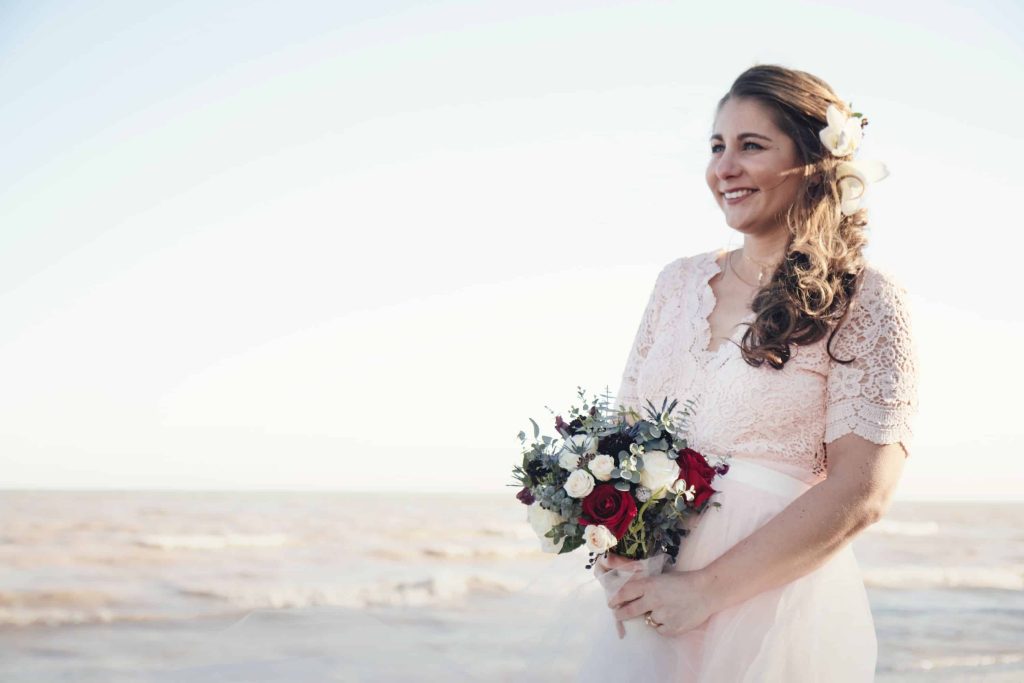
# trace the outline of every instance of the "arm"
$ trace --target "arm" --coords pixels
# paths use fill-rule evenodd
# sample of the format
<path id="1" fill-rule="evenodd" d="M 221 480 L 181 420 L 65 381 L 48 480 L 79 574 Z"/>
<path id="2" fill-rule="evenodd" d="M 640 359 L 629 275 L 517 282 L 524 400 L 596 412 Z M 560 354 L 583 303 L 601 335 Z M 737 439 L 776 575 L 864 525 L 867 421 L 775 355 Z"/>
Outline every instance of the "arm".
<path id="1" fill-rule="evenodd" d="M 675 636 L 698 627 L 712 615 L 763 592 L 782 586 L 807 574 L 821 566 L 862 530 L 879 519 L 886 510 L 904 465 L 905 451 L 899 443 L 879 445 L 851 433 L 833 441 L 827 479 L 812 487 L 763 525 L 704 568 L 692 571 L 672 572 L 652 577 L 631 579 L 608 602 L 617 620 L 627 620 L 649 612 L 661 625 L 655 627 L 659 634 Z"/>
<path id="2" fill-rule="evenodd" d="M 786 584 L 820 567 L 859 533 L 879 519 L 887 509 L 904 465 L 904 450 L 898 443 L 879 445 L 854 434 L 848 434 L 829 444 L 830 462 L 827 479 L 809 489 L 773 518 L 706 567 L 698 571 L 698 583 L 711 600 L 713 612 L 720 611 L 760 593 Z"/>
<path id="3" fill-rule="evenodd" d="M 649 611 L 662 623 L 657 632 L 672 636 L 697 627 L 711 615 L 753 596 L 796 580 L 824 564 L 858 534 L 885 514 L 902 471 L 912 435 L 912 418 L 917 408 L 916 355 L 905 291 L 877 271 L 870 271 L 847 323 L 836 333 L 836 349 L 840 358 L 855 357 L 849 364 L 831 362 L 827 379 L 823 439 L 827 449 L 827 478 L 801 495 L 778 514 L 703 569 L 630 581 L 609 603 L 619 620 L 629 619 Z"/>
<path id="4" fill-rule="evenodd" d="M 701 571 L 700 581 L 708 586 L 711 601 L 723 609 L 763 591 L 789 583 L 821 566 L 865 528 L 879 519 L 887 509 L 902 472 L 912 436 L 911 421 L 917 407 L 917 359 L 906 291 L 887 276 L 873 269 L 868 271 L 846 324 L 837 332 L 836 347 L 839 358 L 855 358 L 849 364 L 831 363 L 827 381 L 824 440 L 827 450 L 827 478 L 804 493 L 764 525 Z"/>

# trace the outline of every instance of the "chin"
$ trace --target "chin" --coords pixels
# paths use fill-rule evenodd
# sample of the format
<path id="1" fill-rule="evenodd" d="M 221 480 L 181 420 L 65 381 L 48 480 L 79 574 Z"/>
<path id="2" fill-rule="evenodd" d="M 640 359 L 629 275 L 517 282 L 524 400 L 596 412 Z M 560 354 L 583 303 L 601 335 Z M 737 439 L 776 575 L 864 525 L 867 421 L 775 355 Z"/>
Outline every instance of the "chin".
<path id="1" fill-rule="evenodd" d="M 741 233 L 746 234 L 751 234 L 755 231 L 751 229 L 751 228 L 749 223 L 743 222 L 745 223 L 735 224 L 734 222 L 727 219 L 726 224 L 731 228 Z"/>

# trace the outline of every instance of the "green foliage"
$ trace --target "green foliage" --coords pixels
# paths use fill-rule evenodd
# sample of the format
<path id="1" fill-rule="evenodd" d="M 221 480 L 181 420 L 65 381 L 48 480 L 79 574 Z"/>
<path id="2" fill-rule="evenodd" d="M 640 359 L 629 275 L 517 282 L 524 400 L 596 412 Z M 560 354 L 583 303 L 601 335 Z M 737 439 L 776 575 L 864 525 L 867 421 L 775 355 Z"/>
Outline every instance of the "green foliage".
<path id="1" fill-rule="evenodd" d="M 582 387 L 577 387 L 577 400 L 568 410 L 558 413 L 574 433 L 605 441 L 606 450 L 598 451 L 612 457 L 615 462 L 608 482 L 618 491 L 629 494 L 635 498 L 644 466 L 643 455 L 651 451 L 673 452 L 688 445 L 683 436 L 695 402 L 664 399 L 659 406 L 648 400 L 641 416 L 632 406 L 612 408 L 612 397 L 606 385 L 604 393 L 588 398 Z M 577 521 L 582 514 L 582 500 L 570 497 L 563 487 L 570 473 L 558 461 L 565 449 L 581 452 L 565 433 L 559 433 L 560 438 L 543 435 L 537 422 L 531 418 L 533 441 L 528 440 L 526 430 L 518 433 L 522 455 L 522 463 L 513 468 L 513 478 L 519 487 L 527 487 L 539 505 L 560 515 L 565 521 L 554 526 L 546 535 L 556 544 L 561 543 L 558 553 L 568 553 L 584 545 L 584 526 Z M 667 552 L 674 561 L 682 538 L 690 532 L 679 525 L 684 515 L 690 516 L 698 513 L 672 494 L 657 498 L 662 489 L 642 501 L 638 501 L 638 514 L 616 546 L 616 552 L 627 557 L 648 557 L 658 552 Z M 596 453 L 580 458 L 580 467 L 589 470 Z"/>

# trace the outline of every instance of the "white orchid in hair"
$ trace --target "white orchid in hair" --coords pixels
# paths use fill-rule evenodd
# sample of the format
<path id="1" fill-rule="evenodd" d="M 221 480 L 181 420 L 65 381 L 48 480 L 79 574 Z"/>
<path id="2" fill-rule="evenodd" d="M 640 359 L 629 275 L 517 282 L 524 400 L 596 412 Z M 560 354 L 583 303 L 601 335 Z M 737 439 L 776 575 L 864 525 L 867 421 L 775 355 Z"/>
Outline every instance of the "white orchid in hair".
<path id="1" fill-rule="evenodd" d="M 841 161 L 837 167 L 837 175 L 841 201 L 840 211 L 844 215 L 850 215 L 857 211 L 868 184 L 881 180 L 888 176 L 888 170 L 883 162 L 875 160 Z"/>
<path id="2" fill-rule="evenodd" d="M 841 157 L 851 155 L 857 150 L 862 138 L 862 129 L 860 117 L 852 116 L 847 116 L 834 104 L 830 103 L 827 107 L 826 118 L 828 125 L 819 131 L 819 136 L 822 143 L 833 155 Z"/>
<path id="3" fill-rule="evenodd" d="M 868 184 L 881 180 L 888 176 L 888 170 L 883 162 L 872 160 L 857 160 L 847 159 L 839 163 L 836 168 L 840 202 L 839 212 L 843 215 L 851 215 L 858 210 Z M 868 122 L 858 111 L 847 117 L 835 104 L 829 103 L 826 113 L 827 126 L 819 131 L 820 140 L 827 150 L 837 157 L 851 157 L 858 149 L 862 140 L 862 126 Z"/>

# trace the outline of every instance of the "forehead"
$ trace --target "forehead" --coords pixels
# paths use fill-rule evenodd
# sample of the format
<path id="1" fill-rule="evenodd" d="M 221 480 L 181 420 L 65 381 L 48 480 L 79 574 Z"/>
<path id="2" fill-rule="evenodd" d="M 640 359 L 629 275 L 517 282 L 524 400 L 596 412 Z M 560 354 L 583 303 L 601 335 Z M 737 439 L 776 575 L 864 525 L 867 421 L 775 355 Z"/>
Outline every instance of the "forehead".
<path id="1" fill-rule="evenodd" d="M 756 99 L 733 97 L 726 101 L 716 116 L 712 133 L 730 137 L 742 132 L 755 132 L 774 137 L 783 134 L 774 123 L 769 109 Z"/>

